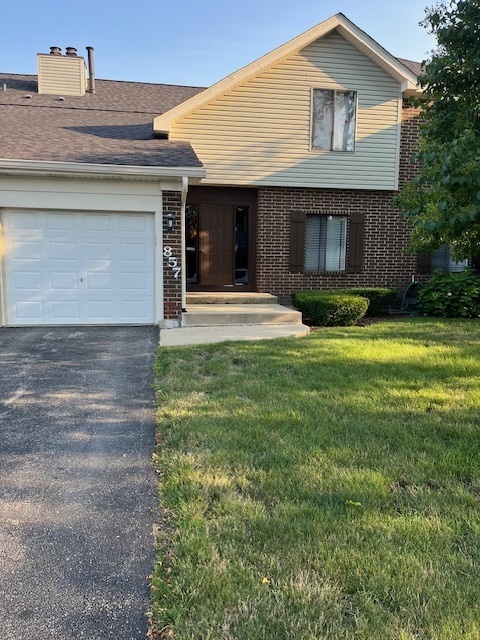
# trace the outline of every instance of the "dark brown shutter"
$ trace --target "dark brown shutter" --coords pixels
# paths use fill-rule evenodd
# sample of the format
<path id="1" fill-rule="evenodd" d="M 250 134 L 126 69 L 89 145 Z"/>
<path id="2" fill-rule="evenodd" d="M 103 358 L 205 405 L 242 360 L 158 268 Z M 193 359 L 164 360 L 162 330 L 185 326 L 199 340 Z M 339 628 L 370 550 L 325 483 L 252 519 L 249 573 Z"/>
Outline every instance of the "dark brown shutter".
<path id="1" fill-rule="evenodd" d="M 360 211 L 356 211 L 351 213 L 349 220 L 349 241 L 348 264 L 348 271 L 352 273 L 359 273 L 362 271 L 364 250 L 365 224 L 365 217 L 364 213 Z"/>
<path id="2" fill-rule="evenodd" d="M 417 274 L 430 274 L 431 270 L 431 256 L 427 255 L 417 255 Z"/>
<path id="3" fill-rule="evenodd" d="M 295 273 L 300 273 L 304 271 L 305 247 L 305 213 L 300 211 L 292 211 L 290 215 L 290 272 Z"/>

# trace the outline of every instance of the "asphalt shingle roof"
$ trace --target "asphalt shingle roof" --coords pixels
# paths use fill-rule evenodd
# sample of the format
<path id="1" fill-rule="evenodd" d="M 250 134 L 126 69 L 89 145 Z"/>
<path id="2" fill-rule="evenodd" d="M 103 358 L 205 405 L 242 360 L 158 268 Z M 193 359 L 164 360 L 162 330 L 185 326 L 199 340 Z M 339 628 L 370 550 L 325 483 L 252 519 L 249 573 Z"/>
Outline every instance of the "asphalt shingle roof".
<path id="1" fill-rule="evenodd" d="M 106 164 L 173 167 L 180 166 L 202 166 L 189 143 L 155 139 L 153 135 L 153 118 L 170 109 L 204 89 L 202 88 L 101 80 L 96 80 L 96 93 L 80 97 L 64 96 L 64 100 L 59 100 L 59 96 L 38 95 L 36 76 L 5 74 L 0 76 L 0 159 L 38 160 Z"/>
<path id="2" fill-rule="evenodd" d="M 104 80 L 96 80 L 96 93 L 80 97 L 41 95 L 37 93 L 37 77 L 32 75 L 0 74 L 0 158 L 6 159 L 54 161 L 122 165 L 171 167 L 184 166 L 202 166 L 190 144 L 185 142 L 154 139 L 153 134 L 153 119 L 203 90 L 205 88 Z M 422 67 L 420 63 L 402 59 L 398 60 L 417 75 L 422 74 Z"/>
<path id="3" fill-rule="evenodd" d="M 424 70 L 421 63 L 404 59 L 398 58 L 399 61 L 411 71 L 416 75 L 419 76 L 423 74 Z"/>

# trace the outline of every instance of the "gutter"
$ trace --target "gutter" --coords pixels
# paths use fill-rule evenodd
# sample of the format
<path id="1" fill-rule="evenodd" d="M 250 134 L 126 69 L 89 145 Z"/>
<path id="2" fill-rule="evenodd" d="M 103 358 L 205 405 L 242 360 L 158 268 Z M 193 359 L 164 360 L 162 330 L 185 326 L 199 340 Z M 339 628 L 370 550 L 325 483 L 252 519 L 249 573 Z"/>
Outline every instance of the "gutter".
<path id="1" fill-rule="evenodd" d="M 202 167 L 172 167 L 150 166 L 102 164 L 77 163 L 50 161 L 0 159 L 0 175 L 42 176 L 49 175 L 56 177 L 95 178 L 106 178 L 140 180 L 157 180 L 161 178 L 187 178 L 200 179 L 206 176 L 206 170 Z"/>

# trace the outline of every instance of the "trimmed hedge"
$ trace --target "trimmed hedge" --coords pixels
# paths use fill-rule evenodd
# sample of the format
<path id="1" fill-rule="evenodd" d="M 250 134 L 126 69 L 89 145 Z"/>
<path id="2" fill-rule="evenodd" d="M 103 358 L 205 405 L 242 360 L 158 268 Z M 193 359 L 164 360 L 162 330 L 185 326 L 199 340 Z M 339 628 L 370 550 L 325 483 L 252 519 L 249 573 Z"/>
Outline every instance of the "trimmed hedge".
<path id="1" fill-rule="evenodd" d="M 399 293 L 393 289 L 377 287 L 365 288 L 357 288 L 339 289 L 332 290 L 337 293 L 360 296 L 367 298 L 370 302 L 368 309 L 365 315 L 368 317 L 375 317 L 388 315 L 389 308 L 398 306 L 399 300 Z"/>
<path id="2" fill-rule="evenodd" d="M 369 306 L 369 302 L 368 298 L 339 292 L 330 290 L 329 291 L 319 290 L 316 291 L 310 290 L 293 293 L 293 301 L 296 308 L 302 312 L 303 317 L 311 321 L 313 324 L 321 326 L 347 326 L 355 324 L 358 320 L 364 316 Z"/>

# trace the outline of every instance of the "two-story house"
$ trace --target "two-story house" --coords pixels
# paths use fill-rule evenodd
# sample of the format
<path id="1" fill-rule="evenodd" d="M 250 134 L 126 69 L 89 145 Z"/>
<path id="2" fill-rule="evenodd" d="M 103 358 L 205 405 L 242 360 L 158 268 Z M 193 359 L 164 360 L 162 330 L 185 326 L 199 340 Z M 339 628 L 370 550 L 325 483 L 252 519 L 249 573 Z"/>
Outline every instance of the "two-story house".
<path id="1" fill-rule="evenodd" d="M 415 174 L 409 159 L 418 131 L 418 114 L 407 99 L 417 93 L 418 64 L 396 58 L 340 13 L 206 89 L 94 80 L 92 65 L 87 79 L 84 60 L 71 50 L 64 55 L 57 49 L 39 57 L 39 76 L 0 76 L 0 110 L 2 137 L 0 152 L 0 209 L 2 257 L 0 264 L 0 321 L 6 325 L 42 324 L 179 323 L 187 291 L 252 291 L 276 294 L 283 303 L 298 289 L 356 286 L 392 286 L 400 289 L 427 267 L 407 253 L 409 230 L 391 201 L 402 182 Z"/>

